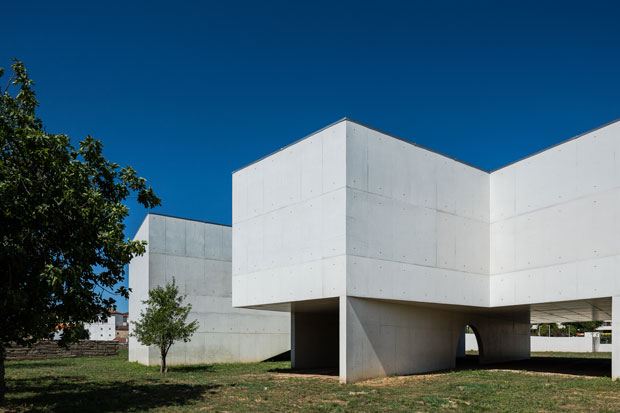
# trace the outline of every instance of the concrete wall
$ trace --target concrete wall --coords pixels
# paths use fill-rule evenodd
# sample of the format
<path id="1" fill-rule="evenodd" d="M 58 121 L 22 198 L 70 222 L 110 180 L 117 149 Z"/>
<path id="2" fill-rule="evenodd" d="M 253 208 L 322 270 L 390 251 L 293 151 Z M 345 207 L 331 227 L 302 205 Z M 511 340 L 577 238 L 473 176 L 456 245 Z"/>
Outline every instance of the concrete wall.
<path id="1" fill-rule="evenodd" d="M 465 336 L 465 351 L 479 351 L 479 348 L 476 336 L 472 333 L 466 333 Z"/>
<path id="2" fill-rule="evenodd" d="M 411 301 L 486 306 L 489 301 L 489 175 L 485 172 L 350 121 L 336 124 L 234 173 L 233 182 L 233 305 L 245 307 L 335 297 L 345 294 L 357 296 Z"/>
<path id="3" fill-rule="evenodd" d="M 614 275 L 620 271 L 620 196 L 620 123 L 613 123 L 494 172 L 490 175 L 491 241 L 490 269 L 491 275 L 491 305 L 508 305 L 528 303 L 560 301 L 611 296 L 620 292 L 620 280 Z"/>
<path id="4" fill-rule="evenodd" d="M 544 352 L 595 352 L 599 346 L 600 339 L 598 337 L 594 337 L 590 334 L 586 333 L 583 337 L 555 337 L 533 336 L 531 338 L 531 351 Z"/>
<path id="5" fill-rule="evenodd" d="M 489 301 L 489 175 L 485 172 L 359 124 L 347 121 L 346 159 L 347 185 L 346 214 L 347 294 L 352 296 L 422 302 L 487 306 Z"/>
<path id="6" fill-rule="evenodd" d="M 560 303 L 620 295 L 620 278 L 614 276 L 620 269 L 620 168 L 620 122 L 608 126 L 501 169 L 491 174 L 350 120 L 340 121 L 233 174 L 233 306 L 290 310 L 295 302 L 339 297 L 340 305 L 339 337 L 341 378 L 346 381 L 394 373 L 410 373 L 450 367 L 453 361 L 442 343 L 432 347 L 412 336 L 417 331 L 431 331 L 431 342 L 446 343 L 456 339 L 456 325 L 465 320 L 457 314 L 483 317 L 485 361 L 524 358 L 529 350 L 529 304 L 559 303 L 539 311 L 563 321 L 585 317 Z M 422 310 L 396 302 L 428 303 L 436 306 Z M 610 315 L 603 310 L 591 318 Z M 424 312 L 428 321 L 415 315 Z M 498 310 L 494 307 L 521 306 Z M 429 326 L 430 319 L 440 327 Z"/>
<path id="7" fill-rule="evenodd" d="M 233 174 L 234 282 L 238 284 L 233 299 L 237 307 L 350 295 L 411 301 L 482 306 L 501 306 L 607 297 L 620 293 L 620 282 L 612 275 L 620 270 L 620 186 L 620 121 L 500 169 L 490 174 L 346 119 Z M 272 284 L 264 295 L 260 287 L 264 281 Z"/>
<path id="8" fill-rule="evenodd" d="M 131 262 L 129 271 L 130 285 L 133 291 L 130 297 L 130 311 L 133 320 L 137 320 L 143 307 L 141 300 L 145 300 L 149 289 L 171 282 L 174 277 L 181 293 L 187 295 L 186 302 L 193 304 L 188 320 L 198 320 L 199 328 L 189 343 L 177 342 L 171 348 L 167 361 L 170 365 L 221 362 L 246 362 L 263 360 L 287 351 L 290 347 L 290 319 L 288 313 L 238 309 L 232 308 L 231 293 L 231 227 L 153 214 L 148 214 L 135 239 L 148 236 L 149 245 L 146 255 Z M 141 346 L 130 336 L 130 361 L 137 361 L 146 364 L 159 364 L 159 350 Z"/>
<path id="9" fill-rule="evenodd" d="M 345 214 L 346 184 L 345 123 L 340 123 L 286 148 L 233 174 L 233 303 L 236 307 L 297 301 L 339 296 L 344 293 L 345 255 L 345 237 L 346 229 Z"/>
<path id="10" fill-rule="evenodd" d="M 469 325 L 477 329 L 481 337 L 483 350 L 480 359 L 480 363 L 488 363 L 529 358 L 530 351 L 529 330 L 529 312 L 475 314 L 461 309 L 444 310 L 438 308 L 369 299 L 342 297 L 341 302 L 340 326 L 345 325 L 346 329 L 341 329 L 340 376 L 342 381 L 351 382 L 394 374 L 412 374 L 454 368 L 456 359 L 458 343 L 465 325 Z"/>
<path id="11" fill-rule="evenodd" d="M 114 340 L 116 333 L 116 325 L 114 317 L 110 317 L 102 322 L 90 323 L 85 323 L 84 326 L 89 332 L 89 340 L 95 340 L 93 341 L 104 340 Z"/>
<path id="12" fill-rule="evenodd" d="M 612 344 L 600 344 L 600 338 L 594 336 L 590 333 L 585 333 L 584 337 L 558 337 L 536 336 L 531 336 L 531 340 L 530 350 L 533 352 L 610 352 Z M 478 344 L 474 334 L 468 333 L 466 336 L 466 351 L 478 351 Z"/>
<path id="13" fill-rule="evenodd" d="M 143 307 L 142 301 L 148 299 L 148 294 L 150 282 L 149 270 L 149 266 L 151 245 L 147 243 L 145 255 L 134 257 L 131 261 L 129 265 L 128 284 L 131 291 L 129 301 L 129 313 L 133 320 L 138 320 L 141 311 Z M 148 347 L 141 344 L 131 335 L 134 330 L 133 322 L 129 322 L 129 345 L 128 356 L 130 361 L 136 361 L 142 364 L 151 364 L 149 353 L 151 352 Z M 151 216 L 147 215 L 145 219 L 135 235 L 133 239 L 140 240 L 149 241 L 149 223 Z"/>

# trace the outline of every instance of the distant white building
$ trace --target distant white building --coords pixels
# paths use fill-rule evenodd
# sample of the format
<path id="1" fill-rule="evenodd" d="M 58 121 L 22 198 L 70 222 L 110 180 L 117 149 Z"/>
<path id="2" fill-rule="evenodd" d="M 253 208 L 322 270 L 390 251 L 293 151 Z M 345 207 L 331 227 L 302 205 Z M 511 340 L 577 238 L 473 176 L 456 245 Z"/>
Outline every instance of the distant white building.
<path id="1" fill-rule="evenodd" d="M 176 342 L 171 348 L 167 360 L 168 365 L 228 362 L 252 362 L 265 360 L 290 350 L 290 317 L 288 313 L 280 312 L 238 309 L 232 307 L 232 256 L 232 228 L 228 226 L 149 213 L 140 227 L 134 239 L 148 241 L 147 250 L 144 255 L 133 259 L 129 266 L 129 285 L 131 289 L 129 308 L 133 320 L 139 320 L 145 307 L 143 303 L 151 289 L 171 282 L 174 276 L 180 293 L 186 295 L 185 302 L 193 305 L 187 321 L 198 320 L 199 327 L 189 342 Z M 135 337 L 129 336 L 129 360 L 148 365 L 157 365 L 160 361 L 160 350 L 153 346 L 148 347 L 139 343 Z M 135 323 L 129 323 L 130 334 L 135 327 Z"/>
<path id="2" fill-rule="evenodd" d="M 89 339 L 92 340 L 102 341 L 113 340 L 116 336 L 116 323 L 115 318 L 116 317 L 112 316 L 101 322 L 89 323 L 85 323 L 84 327 L 89 333 Z M 53 340 L 60 340 L 60 331 L 57 331 L 54 336 Z"/>
<path id="3" fill-rule="evenodd" d="M 89 340 L 114 340 L 116 333 L 116 325 L 115 318 L 112 316 L 101 322 L 89 323 L 85 324 L 85 328 L 89 331 Z"/>

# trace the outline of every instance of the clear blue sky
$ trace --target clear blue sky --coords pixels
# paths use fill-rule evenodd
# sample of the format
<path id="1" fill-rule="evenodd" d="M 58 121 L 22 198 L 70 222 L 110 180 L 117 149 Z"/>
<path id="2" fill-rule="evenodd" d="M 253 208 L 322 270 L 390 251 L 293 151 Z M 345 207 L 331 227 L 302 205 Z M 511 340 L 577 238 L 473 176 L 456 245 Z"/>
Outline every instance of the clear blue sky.
<path id="1" fill-rule="evenodd" d="M 164 202 L 155 212 L 231 224 L 231 172 L 242 166 L 340 118 L 347 116 L 486 169 L 493 169 L 620 117 L 620 2 L 495 2 L 447 1 L 367 2 L 132 2 L 26 2 L 14 1 L 3 4 L 0 28 L 0 67 L 8 67 L 12 56 L 24 61 L 34 81 L 41 106 L 39 113 L 50 132 L 66 132 L 76 141 L 89 134 L 103 141 L 107 158 L 121 164 L 131 164 L 147 179 Z M 131 238 L 147 212 L 133 204 L 126 233 Z M 128 303 L 120 302 L 119 309 L 125 311 Z"/>

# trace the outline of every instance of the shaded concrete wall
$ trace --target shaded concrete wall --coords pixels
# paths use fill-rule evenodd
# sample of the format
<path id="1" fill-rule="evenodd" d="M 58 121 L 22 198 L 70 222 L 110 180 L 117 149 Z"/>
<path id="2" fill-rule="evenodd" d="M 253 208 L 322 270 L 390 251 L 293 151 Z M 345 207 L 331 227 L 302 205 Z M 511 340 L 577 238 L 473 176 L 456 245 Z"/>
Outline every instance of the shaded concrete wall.
<path id="1" fill-rule="evenodd" d="M 477 314 L 461 309 L 452 311 L 393 302 L 349 297 L 342 297 L 340 313 L 341 327 L 340 377 L 343 382 L 353 382 L 369 378 L 398 374 L 420 373 L 453 368 L 455 364 L 459 339 L 465 326 L 469 325 L 478 330 L 482 345 L 480 363 L 489 363 L 530 358 L 529 311 Z"/>
<path id="2" fill-rule="evenodd" d="M 130 285 L 136 288 L 130 297 L 130 312 L 132 320 L 137 320 L 143 307 L 141 300 L 145 299 L 149 289 L 171 282 L 174 277 L 181 293 L 187 295 L 186 302 L 193 304 L 188 320 L 198 320 L 199 328 L 189 343 L 178 342 L 173 345 L 167 359 L 169 364 L 187 364 L 221 362 L 246 362 L 263 360 L 290 350 L 290 319 L 288 313 L 265 311 L 236 309 L 232 307 L 231 250 L 231 227 L 153 214 L 149 214 L 142 225 L 149 230 L 140 230 L 135 238 L 148 234 L 149 247 L 146 256 L 131 262 L 129 271 Z M 130 337 L 130 361 L 137 361 L 146 364 L 159 364 L 159 350 L 138 345 L 134 337 Z M 130 322 L 130 330 L 134 329 Z"/>
<path id="3" fill-rule="evenodd" d="M 148 299 L 149 283 L 149 260 L 151 245 L 147 243 L 145 255 L 134 257 L 131 261 L 129 265 L 128 284 L 131 291 L 129 301 L 129 314 L 132 320 L 137 320 L 141 310 L 143 309 L 142 301 Z M 129 330 L 130 336 L 128 341 L 129 345 L 128 354 L 129 360 L 138 362 L 142 364 L 150 364 L 149 352 L 149 348 L 138 342 L 135 338 L 131 336 L 134 330 L 133 322 L 129 321 Z M 134 237 L 135 240 L 140 240 L 149 241 L 149 225 L 150 215 L 147 216 Z"/>
<path id="4" fill-rule="evenodd" d="M 620 123 L 617 122 L 586 134 L 494 172 L 490 175 L 491 239 L 491 305 L 506 305 L 569 300 L 612 296 L 620 293 L 620 282 L 615 274 L 620 273 L 620 148 Z"/>

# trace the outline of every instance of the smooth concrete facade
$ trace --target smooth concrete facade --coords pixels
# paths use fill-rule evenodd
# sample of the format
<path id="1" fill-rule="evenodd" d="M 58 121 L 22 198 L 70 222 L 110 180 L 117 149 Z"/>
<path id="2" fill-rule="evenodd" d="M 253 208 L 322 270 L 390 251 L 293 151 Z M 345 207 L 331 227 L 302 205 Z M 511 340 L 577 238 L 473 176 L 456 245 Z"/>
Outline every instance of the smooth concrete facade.
<path id="1" fill-rule="evenodd" d="M 313 302 L 336 301 L 339 320 L 339 365 L 341 379 L 347 382 L 397 373 L 415 373 L 453 367 L 464 325 L 469 324 L 479 332 L 484 351 L 482 362 L 520 359 L 530 357 L 529 322 L 599 320 L 612 317 L 612 296 L 620 296 L 618 269 L 620 210 L 620 124 L 616 122 L 490 173 L 350 120 L 344 119 L 240 170 L 233 173 L 233 306 L 288 311 L 312 312 Z M 614 361 L 613 377 L 620 375 L 620 366 Z M 294 363 L 305 364 L 301 351 Z M 317 306 L 317 315 L 325 311 Z"/>
<path id="2" fill-rule="evenodd" d="M 232 289 L 231 266 L 232 247 L 231 243 L 232 229 L 227 226 L 154 214 L 148 214 L 134 238 L 148 241 L 146 254 L 133 259 L 129 267 L 129 286 L 132 290 L 129 302 L 129 312 L 136 321 L 144 307 L 142 303 L 148 296 L 148 291 L 156 286 L 168 283 L 174 277 L 181 293 L 187 295 L 186 302 L 193 304 L 188 320 L 198 320 L 199 328 L 189 343 L 177 342 L 172 346 L 167 361 L 170 365 L 227 362 L 248 362 L 261 361 L 290 350 L 290 317 L 288 313 L 233 308 L 231 300 Z M 155 348 L 140 345 L 135 338 L 130 336 L 129 351 L 129 360 L 148 365 L 159 364 L 159 351 Z M 134 327 L 130 322 L 130 333 Z"/>

